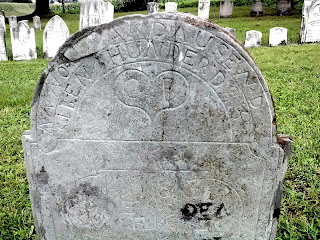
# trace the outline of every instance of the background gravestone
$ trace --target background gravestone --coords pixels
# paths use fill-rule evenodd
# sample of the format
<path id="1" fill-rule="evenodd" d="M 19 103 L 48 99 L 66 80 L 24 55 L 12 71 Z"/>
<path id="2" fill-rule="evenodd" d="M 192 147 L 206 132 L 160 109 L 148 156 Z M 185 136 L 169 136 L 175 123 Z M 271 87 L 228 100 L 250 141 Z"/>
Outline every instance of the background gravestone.
<path id="1" fill-rule="evenodd" d="M 172 13 L 178 12 L 177 11 L 177 3 L 175 2 L 166 2 L 165 5 L 165 12 Z"/>
<path id="2" fill-rule="evenodd" d="M 24 22 L 25 24 L 29 26 L 29 20 L 22 20 L 19 22 Z"/>
<path id="3" fill-rule="evenodd" d="M 4 10 L 0 10 L 0 16 L 5 16 L 5 14 Z"/>
<path id="4" fill-rule="evenodd" d="M 280 15 L 285 15 L 290 14 L 291 6 L 291 0 L 278 0 L 277 5 L 276 3 L 277 14 Z"/>
<path id="5" fill-rule="evenodd" d="M 80 17 L 80 30 L 83 28 L 91 26 L 96 26 L 102 24 L 107 23 L 113 20 L 114 16 L 114 6 L 109 2 L 105 2 L 101 0 L 85 0 L 81 2 Z"/>
<path id="6" fill-rule="evenodd" d="M 234 37 L 235 37 L 235 29 L 233 28 L 225 27 L 227 28 L 223 28 Z"/>
<path id="7" fill-rule="evenodd" d="M 262 0 L 252 0 L 251 12 L 251 16 L 261 16 L 263 15 L 264 5 Z"/>
<path id="8" fill-rule="evenodd" d="M 199 239 L 274 239 L 281 200 L 283 181 L 290 150 L 290 140 L 282 139 L 286 153 L 277 142 L 274 107 L 267 85 L 257 66 L 240 44 L 228 35 L 217 25 L 186 14 L 155 13 L 147 16 L 135 15 L 117 19 L 111 23 L 88 29 L 84 29 L 67 40 L 41 77 L 35 91 L 31 114 L 31 130 L 23 134 L 23 141 L 26 165 L 36 229 L 39 239 L 111 239 L 149 240 L 154 239 L 188 240 Z"/>
<path id="9" fill-rule="evenodd" d="M 220 1 L 219 17 L 221 18 L 225 18 L 232 17 L 233 7 L 233 2 L 232 2 L 229 0 L 223 0 L 225 1 Z"/>
<path id="10" fill-rule="evenodd" d="M 282 27 L 274 27 L 269 30 L 269 46 L 287 45 L 287 29 Z"/>
<path id="11" fill-rule="evenodd" d="M 320 0 L 305 0 L 304 3 L 302 13 L 302 19 L 300 33 L 300 40 L 302 43 L 307 42 L 305 43 L 312 42 L 319 42 L 320 40 L 320 23 L 319 25 L 320 19 Z"/>
<path id="12" fill-rule="evenodd" d="M 261 42 L 262 34 L 261 32 L 255 30 L 251 30 L 246 32 L 245 45 L 246 48 L 255 47 L 260 47 Z"/>
<path id="13" fill-rule="evenodd" d="M 53 58 L 56 54 L 57 53 L 59 48 L 66 40 L 70 35 L 68 27 L 60 16 L 57 15 L 52 18 L 49 21 L 46 26 L 44 30 L 43 37 L 43 48 L 44 58 Z"/>
<path id="14" fill-rule="evenodd" d="M 10 29 L 16 27 L 17 23 L 17 17 L 15 16 L 10 16 L 8 17 L 9 23 L 9 25 Z"/>
<path id="15" fill-rule="evenodd" d="M 41 21 L 39 16 L 34 16 L 33 19 L 33 25 L 35 30 L 41 30 Z"/>
<path id="16" fill-rule="evenodd" d="M 198 11 L 198 17 L 204 20 L 208 20 L 209 19 L 210 7 L 210 0 L 199 0 Z"/>
<path id="17" fill-rule="evenodd" d="M 12 53 L 13 51 L 13 60 L 27 60 L 36 59 L 37 57 L 35 38 L 35 33 L 33 28 L 29 28 L 25 21 L 18 21 L 17 26 L 11 29 Z"/>
<path id="18" fill-rule="evenodd" d="M 155 13 L 159 11 L 159 4 L 156 2 L 148 2 L 147 7 L 147 14 L 150 14 Z"/>
<path id="19" fill-rule="evenodd" d="M 2 29 L 5 33 L 6 31 L 5 17 L 4 16 L 0 16 L 0 32 Z"/>
<path id="20" fill-rule="evenodd" d="M 6 47 L 5 30 L 4 32 L 1 28 L 0 31 L 0 61 L 7 61 L 8 59 Z"/>

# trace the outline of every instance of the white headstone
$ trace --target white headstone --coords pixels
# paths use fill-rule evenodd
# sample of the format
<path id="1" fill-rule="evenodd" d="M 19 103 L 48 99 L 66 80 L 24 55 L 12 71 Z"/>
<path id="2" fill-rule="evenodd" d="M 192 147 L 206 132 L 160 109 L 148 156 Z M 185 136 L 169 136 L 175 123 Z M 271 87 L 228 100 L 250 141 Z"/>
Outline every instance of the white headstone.
<path id="1" fill-rule="evenodd" d="M 44 58 L 53 58 L 56 54 L 59 48 L 66 40 L 70 35 L 69 30 L 62 18 L 57 15 L 52 18 L 49 21 L 46 26 L 44 30 L 43 39 L 43 48 Z"/>
<path id="2" fill-rule="evenodd" d="M 27 60 L 36 59 L 37 57 L 36 46 L 35 37 L 35 33 L 33 28 L 29 28 L 25 21 L 18 21 L 17 26 L 11 29 L 12 53 L 13 51 L 13 60 Z"/>
<path id="3" fill-rule="evenodd" d="M 6 31 L 5 17 L 4 16 L 0 16 L 0 32 L 2 29 L 5 33 Z"/>
<path id="4" fill-rule="evenodd" d="M 8 59 L 6 47 L 5 30 L 4 32 L 1 28 L 0 31 L 0 61 L 7 61 Z"/>
<path id="5" fill-rule="evenodd" d="M 210 0 L 199 0 L 198 9 L 198 17 L 200 17 L 202 19 L 207 20 L 209 19 L 210 7 Z"/>
<path id="6" fill-rule="evenodd" d="M 17 23 L 17 17 L 15 16 L 10 16 L 8 17 L 9 23 L 9 25 L 10 29 L 14 27 L 16 27 Z"/>
<path id="7" fill-rule="evenodd" d="M 302 13 L 302 20 L 300 32 L 300 40 L 302 43 L 307 42 L 305 43 L 312 42 L 319 42 L 320 40 L 320 0 L 305 0 L 304 3 Z"/>
<path id="8" fill-rule="evenodd" d="M 24 22 L 25 24 L 29 26 L 29 20 L 22 20 L 19 22 Z"/>
<path id="9" fill-rule="evenodd" d="M 219 17 L 221 18 L 225 18 L 232 17 L 233 7 L 233 2 L 232 2 L 229 0 L 223 0 L 225 1 L 220 1 Z"/>
<path id="10" fill-rule="evenodd" d="M 175 2 L 166 2 L 165 5 L 165 12 L 172 13 L 176 13 L 177 11 L 177 3 Z"/>
<path id="11" fill-rule="evenodd" d="M 186 14 L 155 13 L 145 16 L 140 15 L 128 16 L 97 28 L 73 35 L 60 49 L 58 54 L 43 73 L 35 91 L 31 113 L 31 130 L 24 134 L 23 143 L 32 204 L 38 239 L 59 240 L 156 240 L 233 239 L 242 240 L 273 239 L 276 229 L 285 171 L 287 165 L 290 140 L 281 140 L 287 151 L 283 150 L 276 132 L 274 107 L 267 85 L 257 66 L 243 47 L 231 38 L 217 25 Z"/>
<path id="12" fill-rule="evenodd" d="M 34 16 L 33 19 L 33 25 L 35 30 L 41 30 L 41 21 L 39 16 Z"/>
<path id="13" fill-rule="evenodd" d="M 147 9 L 147 14 L 150 14 L 155 13 L 159 11 L 159 4 L 156 2 L 148 2 Z"/>
<path id="14" fill-rule="evenodd" d="M 287 29 L 282 27 L 274 27 L 269 30 L 269 45 L 271 46 L 286 45 L 287 43 Z"/>
<path id="15" fill-rule="evenodd" d="M 80 17 L 80 30 L 83 28 L 91 26 L 96 26 L 102 24 L 107 23 L 112 21 L 114 17 L 114 6 L 109 2 L 105 2 L 101 0 L 85 0 L 81 2 Z"/>
<path id="16" fill-rule="evenodd" d="M 262 37 L 262 33 L 260 32 L 255 30 L 251 30 L 246 32 L 245 45 L 246 48 L 255 47 L 260 47 Z"/>
<path id="17" fill-rule="evenodd" d="M 223 28 L 234 37 L 235 37 L 235 29 L 233 28 L 225 27 L 227 28 Z"/>

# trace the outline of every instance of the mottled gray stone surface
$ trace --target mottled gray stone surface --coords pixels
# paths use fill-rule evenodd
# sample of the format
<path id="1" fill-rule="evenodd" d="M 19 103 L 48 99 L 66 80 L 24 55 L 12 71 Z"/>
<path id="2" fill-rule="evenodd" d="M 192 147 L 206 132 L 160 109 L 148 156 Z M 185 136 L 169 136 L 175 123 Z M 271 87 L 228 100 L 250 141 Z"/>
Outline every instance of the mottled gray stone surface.
<path id="1" fill-rule="evenodd" d="M 276 27 L 269 29 L 269 46 L 287 45 L 287 34 L 288 30 L 286 28 L 280 27 Z"/>
<path id="2" fill-rule="evenodd" d="M 262 0 L 254 0 L 252 1 L 251 12 L 251 16 L 262 16 L 263 14 L 264 9 L 264 5 Z"/>
<path id="3" fill-rule="evenodd" d="M 304 3 L 302 11 L 302 19 L 300 33 L 300 40 L 302 43 L 319 42 L 320 40 L 320 0 L 305 0 Z"/>
<path id="4" fill-rule="evenodd" d="M 11 29 L 11 40 L 12 44 L 13 60 L 27 60 L 36 59 L 37 57 L 35 35 L 34 29 L 29 27 L 26 23 L 26 21 L 18 21 L 17 26 Z"/>
<path id="5" fill-rule="evenodd" d="M 15 16 L 10 16 L 8 17 L 9 23 L 9 25 L 10 29 L 14 27 L 16 27 L 17 23 L 17 17 Z"/>
<path id="6" fill-rule="evenodd" d="M 147 7 L 147 14 L 150 14 L 155 13 L 159 11 L 159 4 L 156 2 L 148 2 Z"/>
<path id="7" fill-rule="evenodd" d="M 199 0 L 198 9 L 198 17 L 204 20 L 208 20 L 209 19 L 210 7 L 210 0 Z"/>
<path id="8" fill-rule="evenodd" d="M 53 240 L 86 239 L 150 240 L 155 239 L 187 240 L 220 239 L 272 239 L 275 233 L 282 192 L 282 184 L 289 153 L 290 139 L 281 140 L 289 144 L 278 145 L 275 123 L 275 115 L 270 93 L 263 76 L 254 62 L 239 42 L 228 35 L 218 26 L 190 15 L 157 13 L 148 16 L 136 15 L 119 18 L 111 23 L 92 28 L 83 29 L 67 40 L 41 77 L 34 94 L 31 115 L 31 130 L 22 135 L 35 224 L 39 239 Z"/>
<path id="9" fill-rule="evenodd" d="M 290 13 L 291 7 L 291 0 L 278 0 L 276 6 L 278 16 L 279 15 L 286 15 Z"/>
<path id="10" fill-rule="evenodd" d="M 41 20 L 39 16 L 34 16 L 33 19 L 33 26 L 35 30 L 41 30 Z"/>
<path id="11" fill-rule="evenodd" d="M 246 34 L 245 43 L 245 47 L 249 48 L 252 47 L 260 47 L 261 42 L 262 34 L 261 32 L 254 30 L 250 30 L 252 31 L 247 31 Z"/>
<path id="12" fill-rule="evenodd" d="M 0 16 L 0 32 L 1 30 L 5 32 L 6 32 L 6 31 L 5 17 L 4 16 Z"/>
<path id="13" fill-rule="evenodd" d="M 91 26 L 96 26 L 102 24 L 107 23 L 113 20 L 114 16 L 114 6 L 109 2 L 105 2 L 101 0 L 83 0 L 82 2 L 81 0 L 80 17 L 80 22 L 79 27 L 80 31 L 83 28 Z"/>
<path id="14" fill-rule="evenodd" d="M 226 31 L 234 37 L 235 37 L 235 30 L 236 29 L 227 27 L 223 29 L 225 29 L 225 31 Z"/>
<path id="15" fill-rule="evenodd" d="M 56 54 L 59 48 L 66 40 L 70 35 L 69 29 L 68 28 L 66 24 L 60 16 L 57 15 L 50 19 L 46 26 L 44 30 L 43 37 L 43 48 L 44 58 L 53 58 Z"/>
<path id="16" fill-rule="evenodd" d="M 232 2 L 229 0 L 223 0 L 225 1 L 220 1 L 219 17 L 222 18 L 227 18 L 232 17 L 233 7 L 233 2 Z"/>
<path id="17" fill-rule="evenodd" d="M 0 61 L 7 61 L 8 59 L 6 47 L 5 30 L 4 32 L 1 28 L 0 31 Z"/>
<path id="18" fill-rule="evenodd" d="M 166 2 L 165 5 L 165 12 L 170 13 L 176 13 L 177 11 L 177 3 L 175 2 Z"/>

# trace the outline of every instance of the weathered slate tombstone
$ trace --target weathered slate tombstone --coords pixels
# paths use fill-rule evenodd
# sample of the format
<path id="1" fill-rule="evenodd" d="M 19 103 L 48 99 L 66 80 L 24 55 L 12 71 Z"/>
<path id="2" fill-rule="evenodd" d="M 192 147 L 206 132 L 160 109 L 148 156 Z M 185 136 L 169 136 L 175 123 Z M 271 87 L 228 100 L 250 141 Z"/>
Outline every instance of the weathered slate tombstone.
<path id="1" fill-rule="evenodd" d="M 6 46 L 5 31 L 1 29 L 0 30 L 0 61 L 7 61 L 8 59 L 7 53 Z"/>
<path id="2" fill-rule="evenodd" d="M 156 2 L 148 2 L 147 9 L 147 14 L 150 14 L 155 13 L 159 11 L 159 4 Z"/>
<path id="3" fill-rule="evenodd" d="M 278 0 L 277 5 L 276 3 L 277 14 L 281 16 L 281 15 L 285 15 L 290 14 L 291 6 L 291 0 Z"/>
<path id="4" fill-rule="evenodd" d="M 232 2 L 229 0 L 223 0 L 225 1 L 220 1 L 219 17 L 222 18 L 227 18 L 232 17 L 233 7 L 233 2 Z"/>
<path id="5" fill-rule="evenodd" d="M 227 28 L 223 28 L 234 37 L 235 37 L 235 29 L 233 28 L 225 27 Z"/>
<path id="6" fill-rule="evenodd" d="M 16 27 L 17 25 L 17 17 L 15 16 L 10 16 L 8 17 L 9 23 L 9 27 L 10 29 Z"/>
<path id="7" fill-rule="evenodd" d="M 176 13 L 177 11 L 177 3 L 175 2 L 166 2 L 165 5 L 165 12 L 170 13 Z"/>
<path id="8" fill-rule="evenodd" d="M 43 48 L 44 58 L 53 58 L 56 54 L 57 53 L 59 48 L 66 40 L 70 35 L 69 29 L 68 28 L 66 24 L 60 16 L 56 15 L 54 17 L 50 19 L 46 26 L 44 30 L 43 37 Z"/>
<path id="9" fill-rule="evenodd" d="M 33 26 L 35 30 L 41 30 L 41 21 L 39 16 L 34 16 L 33 19 Z"/>
<path id="10" fill-rule="evenodd" d="M 276 27 L 269 29 L 269 46 L 287 45 L 287 29 L 282 27 Z"/>
<path id="11" fill-rule="evenodd" d="M 33 28 L 29 28 L 25 21 L 18 21 L 17 26 L 11 29 L 12 53 L 13 51 L 13 60 L 27 60 L 36 59 L 37 57 L 35 38 L 35 33 Z"/>
<path id="12" fill-rule="evenodd" d="M 262 33 L 260 32 L 255 30 L 251 30 L 246 32 L 245 45 L 246 48 L 255 47 L 260 47 L 262 37 Z"/>
<path id="13" fill-rule="evenodd" d="M 80 29 L 91 26 L 96 26 L 102 24 L 107 23 L 112 21 L 114 17 L 114 6 L 109 2 L 105 2 L 101 0 L 85 0 L 81 2 L 80 15 L 80 26 L 79 24 Z"/>
<path id="14" fill-rule="evenodd" d="M 198 9 L 198 17 L 204 20 L 208 20 L 209 19 L 210 7 L 210 0 L 199 0 Z"/>
<path id="15" fill-rule="evenodd" d="M 263 15 L 264 5 L 262 0 L 254 0 L 252 1 L 251 12 L 251 16 L 261 16 Z"/>
<path id="16" fill-rule="evenodd" d="M 305 0 L 303 5 L 302 14 L 302 19 L 300 33 L 300 42 L 302 43 L 319 42 L 320 40 L 320 0 Z"/>
<path id="17" fill-rule="evenodd" d="M 249 240 L 274 238 L 280 209 L 283 181 L 290 151 L 291 141 L 285 137 L 277 138 L 274 108 L 267 85 L 257 66 L 240 44 L 230 37 L 217 25 L 186 14 L 155 13 L 147 16 L 135 15 L 122 18 L 93 29 L 86 29 L 68 39 L 41 77 L 35 91 L 31 114 L 31 129 L 22 136 L 35 224 L 39 239 L 91 239 L 108 240 L 133 239 L 137 240 L 164 239 L 236 239 Z"/>
<path id="18" fill-rule="evenodd" d="M 1 30 L 5 32 L 6 32 L 6 31 L 5 17 L 4 16 L 0 16 L 0 32 Z"/>

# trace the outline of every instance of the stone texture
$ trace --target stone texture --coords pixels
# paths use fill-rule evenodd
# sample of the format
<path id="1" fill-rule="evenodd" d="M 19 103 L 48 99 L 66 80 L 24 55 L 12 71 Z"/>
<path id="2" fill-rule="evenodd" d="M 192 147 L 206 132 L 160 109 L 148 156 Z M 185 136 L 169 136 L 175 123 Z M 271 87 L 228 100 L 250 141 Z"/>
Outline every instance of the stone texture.
<path id="1" fill-rule="evenodd" d="M 0 8 L 0 16 L 5 16 L 5 14 L 4 10 L 1 10 Z"/>
<path id="2" fill-rule="evenodd" d="M 22 20 L 19 22 L 24 22 L 25 24 L 29 26 L 29 20 Z"/>
<path id="3" fill-rule="evenodd" d="M 300 41 L 303 43 L 319 42 L 320 40 L 320 0 L 305 0 L 304 3 L 302 11 L 302 19 L 300 33 Z"/>
<path id="4" fill-rule="evenodd" d="M 177 3 L 175 2 L 166 2 L 165 5 L 165 12 L 170 13 L 176 13 L 177 11 Z"/>
<path id="5" fill-rule="evenodd" d="M 198 17 L 204 20 L 208 20 L 209 19 L 210 7 L 210 0 L 199 0 L 198 9 Z"/>
<path id="6" fill-rule="evenodd" d="M 60 16 L 57 15 L 52 18 L 49 21 L 46 26 L 44 30 L 43 37 L 43 48 L 44 58 L 53 58 L 56 54 L 57 53 L 59 48 L 66 40 L 70 35 L 69 29 L 68 28 L 66 24 Z"/>
<path id="7" fill-rule="evenodd" d="M 8 17 L 9 23 L 9 25 L 10 29 L 16 27 L 17 23 L 17 17 L 15 16 L 10 16 Z"/>
<path id="8" fill-rule="evenodd" d="M 291 0 L 278 0 L 276 7 L 277 11 L 277 14 L 280 15 L 286 15 L 290 14 L 291 6 Z"/>
<path id="9" fill-rule="evenodd" d="M 263 15 L 264 5 L 262 0 L 254 0 L 252 1 L 251 12 L 251 16 L 261 16 Z"/>
<path id="10" fill-rule="evenodd" d="M 114 17 L 114 6 L 109 2 L 105 2 L 101 0 L 84 0 L 81 2 L 80 17 L 80 26 L 79 24 L 80 29 L 91 26 L 96 26 L 102 24 L 107 23 L 112 21 Z"/>
<path id="11" fill-rule="evenodd" d="M 4 16 L 0 16 L 0 32 L 1 30 L 5 32 L 6 32 L 6 31 L 5 17 Z"/>
<path id="12" fill-rule="evenodd" d="M 147 14 L 150 14 L 155 13 L 159 11 L 159 4 L 156 2 L 148 2 L 147 9 Z"/>
<path id="13" fill-rule="evenodd" d="M 235 37 L 235 30 L 236 29 L 227 27 L 223 29 L 225 29 L 225 31 L 226 31 L 234 37 Z"/>
<path id="14" fill-rule="evenodd" d="M 255 30 L 251 30 L 246 32 L 245 45 L 246 48 L 255 47 L 260 47 L 261 42 L 262 34 L 261 32 Z"/>
<path id="15" fill-rule="evenodd" d="M 227 18 L 232 17 L 233 7 L 233 2 L 232 2 L 229 0 L 223 0 L 225 1 L 220 1 L 219 17 L 222 18 Z"/>
<path id="16" fill-rule="evenodd" d="M 35 30 L 41 30 L 41 21 L 39 16 L 34 16 L 33 19 L 33 26 Z"/>
<path id="17" fill-rule="evenodd" d="M 12 44 L 13 60 L 27 60 L 36 59 L 37 57 L 35 38 L 35 33 L 33 28 L 29 28 L 25 21 L 18 21 L 17 26 L 11 29 L 11 40 Z"/>
<path id="18" fill-rule="evenodd" d="M 5 30 L 4 32 L 1 28 L 0 31 L 0 61 L 7 61 L 8 59 L 6 47 Z"/>
<path id="19" fill-rule="evenodd" d="M 82 30 L 68 39 L 41 77 L 35 91 L 31 113 L 31 129 L 22 136 L 32 204 L 38 239 L 52 240 L 57 239 L 135 240 L 166 239 L 174 240 L 233 239 L 251 240 L 256 239 L 271 239 L 275 232 L 281 199 L 283 182 L 289 152 L 291 140 L 281 138 L 281 143 L 277 142 L 274 107 L 267 85 L 257 66 L 239 42 L 228 35 L 219 26 L 190 15 L 180 14 L 155 13 L 147 16 L 136 15 L 119 18 L 108 24 Z"/>
<path id="20" fill-rule="evenodd" d="M 269 30 L 269 46 L 287 45 L 287 29 L 282 27 L 274 27 Z"/>

